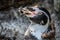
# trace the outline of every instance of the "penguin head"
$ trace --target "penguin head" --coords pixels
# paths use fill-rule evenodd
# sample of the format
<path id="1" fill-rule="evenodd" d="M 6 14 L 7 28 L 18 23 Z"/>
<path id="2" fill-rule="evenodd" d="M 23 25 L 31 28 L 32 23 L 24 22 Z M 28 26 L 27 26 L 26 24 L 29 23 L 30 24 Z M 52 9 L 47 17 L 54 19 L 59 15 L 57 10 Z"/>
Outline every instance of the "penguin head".
<path id="1" fill-rule="evenodd" d="M 36 23 L 45 25 L 48 21 L 49 18 L 49 23 L 51 21 L 51 17 L 49 12 L 44 8 L 40 7 L 41 8 L 37 7 L 24 7 L 22 10 L 23 14 L 27 16 L 29 19 L 30 17 L 30 20 Z"/>

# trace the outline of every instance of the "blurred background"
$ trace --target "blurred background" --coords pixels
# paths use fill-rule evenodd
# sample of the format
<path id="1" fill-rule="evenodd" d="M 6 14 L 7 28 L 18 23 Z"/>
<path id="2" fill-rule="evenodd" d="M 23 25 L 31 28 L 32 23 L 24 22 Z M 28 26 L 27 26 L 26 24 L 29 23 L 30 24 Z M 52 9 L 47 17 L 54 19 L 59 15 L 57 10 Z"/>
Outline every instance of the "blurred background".
<path id="1" fill-rule="evenodd" d="M 28 18 L 24 15 L 19 12 L 19 11 L 22 7 L 23 6 L 34 5 L 39 4 L 40 7 L 44 7 L 45 8 L 50 12 L 52 20 L 54 20 L 56 29 L 56 40 L 60 40 L 60 0 L 0 0 L 0 40 L 24 40 L 24 36 L 23 36 L 26 30 L 30 24 L 30 22 Z"/>

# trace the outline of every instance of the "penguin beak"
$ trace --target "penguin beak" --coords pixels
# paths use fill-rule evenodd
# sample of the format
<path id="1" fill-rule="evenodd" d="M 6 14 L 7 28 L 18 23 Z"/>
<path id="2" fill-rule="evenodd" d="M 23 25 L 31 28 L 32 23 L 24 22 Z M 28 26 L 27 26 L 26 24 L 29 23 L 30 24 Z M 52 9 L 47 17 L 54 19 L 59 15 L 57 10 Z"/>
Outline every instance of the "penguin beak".
<path id="1" fill-rule="evenodd" d="M 22 13 L 26 16 L 29 17 L 34 17 L 35 16 L 35 12 L 33 11 L 31 11 L 27 9 L 22 9 L 21 12 Z"/>
<path id="2" fill-rule="evenodd" d="M 21 13 L 28 15 L 30 14 L 28 10 L 29 9 L 23 9 L 22 8 Z"/>

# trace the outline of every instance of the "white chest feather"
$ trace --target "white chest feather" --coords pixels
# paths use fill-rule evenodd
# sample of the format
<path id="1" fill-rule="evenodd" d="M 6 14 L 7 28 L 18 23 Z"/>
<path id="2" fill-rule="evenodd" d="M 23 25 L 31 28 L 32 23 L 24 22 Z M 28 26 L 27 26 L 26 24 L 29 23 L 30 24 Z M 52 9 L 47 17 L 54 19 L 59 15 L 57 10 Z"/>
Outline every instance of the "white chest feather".
<path id="1" fill-rule="evenodd" d="M 34 24 L 29 26 L 29 28 L 31 32 L 31 34 L 37 38 L 38 40 L 42 40 L 41 35 L 44 34 L 42 33 L 46 31 L 49 25 L 49 20 L 46 25 Z"/>
<path id="2" fill-rule="evenodd" d="M 43 32 L 45 32 L 48 27 L 48 25 L 43 26 L 38 24 L 34 24 L 36 25 L 32 25 L 30 28 L 31 32 L 32 35 L 39 39 L 41 39 L 41 36 Z"/>

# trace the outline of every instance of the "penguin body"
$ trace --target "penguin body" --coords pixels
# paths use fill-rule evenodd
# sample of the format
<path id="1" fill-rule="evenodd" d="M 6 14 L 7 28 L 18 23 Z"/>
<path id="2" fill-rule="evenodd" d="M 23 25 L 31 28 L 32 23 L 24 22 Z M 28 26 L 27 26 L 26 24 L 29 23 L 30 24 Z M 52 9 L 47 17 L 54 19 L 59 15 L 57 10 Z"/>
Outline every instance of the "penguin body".
<path id="1" fill-rule="evenodd" d="M 47 30 L 48 33 L 51 29 L 52 31 L 52 27 L 50 30 L 51 25 L 50 27 L 51 19 L 51 17 L 48 11 L 44 8 L 33 7 L 29 7 L 25 8 L 27 7 L 23 8 L 22 12 L 30 19 L 31 23 L 28 28 L 26 32 L 25 31 L 25 36 L 29 36 L 27 37 L 33 36 L 34 39 L 34 37 L 38 40 L 42 40 L 42 34 Z"/>

